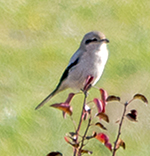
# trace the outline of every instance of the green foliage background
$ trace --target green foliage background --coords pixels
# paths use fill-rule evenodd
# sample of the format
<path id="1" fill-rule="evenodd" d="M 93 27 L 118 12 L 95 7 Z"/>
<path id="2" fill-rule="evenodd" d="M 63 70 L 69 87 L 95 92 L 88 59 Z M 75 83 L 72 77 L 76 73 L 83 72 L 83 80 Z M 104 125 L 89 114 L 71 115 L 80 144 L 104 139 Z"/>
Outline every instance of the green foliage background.
<path id="1" fill-rule="evenodd" d="M 38 103 L 53 90 L 57 83 L 71 56 L 77 49 L 81 40 L 85 33 L 94 30 L 102 31 L 110 41 L 109 47 L 110 55 L 103 75 L 97 86 L 105 89 L 110 94 L 120 96 L 123 102 L 130 100 L 135 93 L 142 93 L 150 100 L 150 37 L 150 0 L 143 0 L 75 0 L 1 0 L 0 3 L 0 156 L 40 156 L 45 155 L 51 151 L 60 151 L 66 156 L 72 155 L 72 147 L 65 142 L 63 138 L 67 132 L 75 130 L 69 116 L 66 120 L 62 119 L 62 115 L 60 111 L 49 107 L 50 104 L 64 101 L 71 90 L 67 90 L 55 97 L 41 109 L 37 111 L 34 110 Z M 120 149 L 117 154 L 123 156 L 143 156 L 150 155 L 150 138 L 149 134 L 150 128 L 150 110 L 148 105 L 147 107 L 140 101 L 136 100 L 130 107 L 128 111 L 134 108 L 138 110 L 138 123 L 133 123 L 127 120 L 124 123 L 121 138 L 126 142 L 127 150 Z M 122 112 L 123 106 L 117 103 L 108 104 L 106 112 L 110 118 L 110 124 L 106 124 L 108 131 L 104 133 L 109 135 L 111 141 L 113 144 L 117 131 L 117 125 L 114 121 L 118 120 Z M 89 150 L 93 150 L 95 156 L 107 156 L 112 154 L 103 145 L 96 140 L 93 140 L 86 145 Z M 78 121 L 82 105 L 83 95 L 77 95 L 72 102 L 74 111 L 73 118 Z M 88 99 L 91 100 L 95 97 L 99 97 L 99 92 L 95 89 L 91 89 Z M 96 132 L 102 131 L 97 128 Z"/>

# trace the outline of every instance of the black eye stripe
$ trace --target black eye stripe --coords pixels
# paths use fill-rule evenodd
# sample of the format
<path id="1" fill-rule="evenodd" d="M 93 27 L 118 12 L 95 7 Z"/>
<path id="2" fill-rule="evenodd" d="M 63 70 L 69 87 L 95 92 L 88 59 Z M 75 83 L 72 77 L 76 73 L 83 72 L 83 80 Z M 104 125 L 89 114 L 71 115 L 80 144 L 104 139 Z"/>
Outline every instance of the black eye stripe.
<path id="1" fill-rule="evenodd" d="M 99 41 L 95 38 L 91 39 L 89 39 L 85 41 L 85 44 L 88 44 L 92 42 Z"/>
<path id="2" fill-rule="evenodd" d="M 95 38 L 93 38 L 92 41 L 99 41 Z"/>

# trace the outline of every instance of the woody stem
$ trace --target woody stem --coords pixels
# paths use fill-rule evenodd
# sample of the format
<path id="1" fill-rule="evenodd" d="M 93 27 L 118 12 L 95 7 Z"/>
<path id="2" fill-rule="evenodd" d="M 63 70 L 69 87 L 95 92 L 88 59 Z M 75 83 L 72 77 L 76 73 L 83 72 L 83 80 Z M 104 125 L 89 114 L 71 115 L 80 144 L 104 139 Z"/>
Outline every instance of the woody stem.
<path id="1" fill-rule="evenodd" d="M 87 90 L 85 90 L 84 93 L 84 98 L 82 110 L 79 122 L 76 132 L 76 142 L 75 142 L 77 145 L 78 141 L 79 133 L 83 119 L 82 117 L 83 117 L 84 110 L 86 102 L 87 94 Z M 81 153 L 77 151 L 77 148 L 75 148 L 74 151 L 74 156 L 77 156 L 78 153 L 78 156 L 81 156 Z"/>

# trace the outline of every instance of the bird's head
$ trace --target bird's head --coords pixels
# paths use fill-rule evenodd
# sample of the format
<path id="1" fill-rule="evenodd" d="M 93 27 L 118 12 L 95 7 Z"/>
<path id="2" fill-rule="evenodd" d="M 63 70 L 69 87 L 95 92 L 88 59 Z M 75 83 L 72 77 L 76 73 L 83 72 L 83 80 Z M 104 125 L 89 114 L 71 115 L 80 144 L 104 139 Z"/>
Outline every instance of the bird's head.
<path id="1" fill-rule="evenodd" d="M 104 34 L 98 31 L 93 31 L 91 32 L 90 32 L 86 34 L 85 35 L 82 40 L 81 43 L 80 48 L 86 49 L 86 48 L 90 46 L 90 47 L 94 47 L 92 46 L 97 47 L 98 47 L 104 43 L 107 44 L 105 43 L 109 43 L 109 41 L 105 36 Z"/>

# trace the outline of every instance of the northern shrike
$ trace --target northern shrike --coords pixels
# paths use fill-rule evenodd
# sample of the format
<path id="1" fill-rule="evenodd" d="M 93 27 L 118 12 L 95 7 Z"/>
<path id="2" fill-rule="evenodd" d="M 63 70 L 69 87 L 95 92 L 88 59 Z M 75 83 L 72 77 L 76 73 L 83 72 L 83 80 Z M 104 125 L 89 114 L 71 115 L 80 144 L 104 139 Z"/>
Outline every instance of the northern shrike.
<path id="1" fill-rule="evenodd" d="M 44 105 L 47 102 L 56 94 L 65 89 L 70 88 L 79 90 L 83 90 L 85 83 L 86 80 L 88 76 L 92 76 L 93 78 L 91 85 L 94 86 L 101 76 L 108 58 L 108 55 L 107 44 L 109 41 L 105 36 L 103 33 L 97 31 L 93 31 L 86 34 L 85 35 L 82 40 L 79 49 L 73 54 L 67 67 L 62 75 L 58 84 L 54 91 L 47 96 L 35 109 L 37 109 Z"/>

